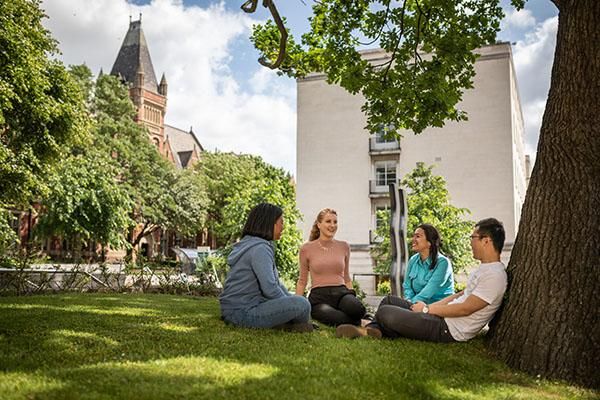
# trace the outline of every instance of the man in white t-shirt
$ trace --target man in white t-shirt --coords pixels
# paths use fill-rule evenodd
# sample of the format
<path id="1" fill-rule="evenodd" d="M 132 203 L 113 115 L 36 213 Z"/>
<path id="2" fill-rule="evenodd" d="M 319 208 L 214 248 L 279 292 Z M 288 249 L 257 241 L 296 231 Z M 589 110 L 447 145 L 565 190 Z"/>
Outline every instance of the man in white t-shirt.
<path id="1" fill-rule="evenodd" d="M 438 342 L 466 341 L 476 336 L 491 319 L 501 304 L 507 285 L 507 277 L 504 264 L 499 260 L 505 238 L 505 232 L 501 222 L 493 218 L 478 221 L 471 236 L 471 245 L 474 258 L 482 263 L 469 276 L 465 290 L 428 305 L 422 302 L 413 304 L 401 298 L 390 296 L 382 302 L 376 313 L 375 321 L 364 328 L 348 325 L 339 325 L 336 331 L 337 337 L 351 337 L 370 336 L 378 338 L 385 337 L 393 338 L 401 337 Z"/>

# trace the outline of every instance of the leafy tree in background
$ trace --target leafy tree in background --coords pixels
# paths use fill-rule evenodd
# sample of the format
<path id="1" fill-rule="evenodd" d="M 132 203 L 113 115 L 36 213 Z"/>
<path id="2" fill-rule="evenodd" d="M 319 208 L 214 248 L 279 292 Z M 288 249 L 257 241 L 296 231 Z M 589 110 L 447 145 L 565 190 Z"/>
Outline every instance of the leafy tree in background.
<path id="1" fill-rule="evenodd" d="M 239 239 L 249 211 L 259 202 L 267 202 L 278 205 L 283 209 L 285 222 L 281 239 L 276 242 L 275 258 L 279 270 L 286 281 L 296 281 L 298 273 L 297 251 L 301 242 L 301 235 L 296 225 L 301 215 L 296 207 L 295 189 L 291 176 L 282 169 L 271 166 L 256 156 L 217 152 L 213 153 L 205 152 L 196 167 L 200 171 L 202 183 L 210 198 L 208 209 L 208 227 L 220 245 L 228 245 Z"/>
<path id="2" fill-rule="evenodd" d="M 207 198 L 198 178 L 192 171 L 176 171 L 173 165 L 159 154 L 156 148 L 149 140 L 145 128 L 134 121 L 135 109 L 128 95 L 127 88 L 111 75 L 102 75 L 97 79 L 92 107 L 97 123 L 96 141 L 106 154 L 111 154 L 119 168 L 119 184 L 125 187 L 134 205 L 130 216 L 134 223 L 128 236 L 130 251 L 138 245 L 142 238 L 155 232 L 159 229 L 174 229 L 183 234 L 192 234 L 200 231 L 204 225 Z"/>
<path id="3" fill-rule="evenodd" d="M 82 243 L 92 240 L 99 242 L 104 247 L 122 248 L 125 244 L 130 254 L 143 238 L 159 229 L 173 229 L 184 235 L 193 235 L 203 228 L 205 221 L 205 208 L 207 199 L 196 172 L 190 170 L 178 171 L 162 157 L 148 139 L 145 128 L 134 122 L 135 109 L 124 86 L 115 77 L 102 75 L 94 85 L 91 73 L 86 66 L 75 66 L 70 69 L 86 99 L 93 119 L 90 142 L 73 148 L 69 156 L 49 179 L 51 190 L 43 203 L 45 211 L 41 216 L 37 232 L 43 236 L 59 235 L 75 241 L 75 249 Z"/>
<path id="4" fill-rule="evenodd" d="M 411 253 L 410 246 L 412 234 L 421 223 L 428 223 L 434 226 L 440 233 L 442 240 L 441 251 L 452 260 L 454 273 L 464 272 L 466 267 L 475 264 L 475 260 L 472 258 L 469 237 L 474 223 L 463 218 L 470 212 L 464 208 L 458 208 L 450 204 L 450 197 L 443 177 L 434 175 L 432 171 L 433 166 L 426 166 L 422 163 L 417 163 L 416 168 L 404 177 L 401 184 L 407 191 L 408 214 L 407 241 Z M 391 262 L 391 249 L 389 233 L 389 223 L 390 215 L 389 211 L 379 210 L 377 216 L 378 220 L 389 222 L 378 225 L 377 236 L 383 240 L 374 246 L 371 252 L 376 262 L 375 272 L 382 274 L 389 274 Z"/>
<path id="5" fill-rule="evenodd" d="M 84 138 L 86 123 L 84 104 L 74 83 L 60 62 L 51 58 L 57 53 L 56 43 L 40 22 L 44 16 L 37 0 L 0 0 L 0 254 L 4 255 L 19 240 L 11 228 L 9 219 L 14 217 L 7 209 L 23 209 L 48 190 L 43 178 L 52 173 L 52 169 L 64 149 Z"/>
<path id="6" fill-rule="evenodd" d="M 59 236 L 70 240 L 76 252 L 82 245 L 91 241 L 99 243 L 103 247 L 123 248 L 126 242 L 126 231 L 132 223 L 129 215 L 133 204 L 125 188 L 119 185 L 116 179 L 118 172 L 109 156 L 92 150 L 78 155 L 72 155 L 64 160 L 47 182 L 50 189 L 49 195 L 42 202 L 44 208 L 35 229 L 37 234 L 43 237 Z M 78 258 L 77 252 L 74 256 Z"/>
<path id="7" fill-rule="evenodd" d="M 85 136 L 86 118 L 83 101 L 75 84 L 61 63 L 51 57 L 57 54 L 56 43 L 41 23 L 44 13 L 39 9 L 39 0 L 22 0 L 6 1 L 2 0 L 0 6 L 0 208 L 26 206 L 46 190 L 44 178 L 49 173 L 64 149 Z"/>
<path id="8" fill-rule="evenodd" d="M 548 0 L 559 9 L 557 40 L 549 93 L 542 122 L 536 159 L 522 211 L 519 229 L 508 268 L 509 286 L 507 300 L 489 334 L 491 349 L 510 365 L 534 374 L 564 379 L 600 388 L 600 377 L 596 367 L 600 354 L 597 335 L 600 283 L 598 270 L 600 226 L 600 154 L 600 56 L 600 30 L 597 26 L 600 16 L 600 2 L 596 0 Z M 378 127 L 387 125 L 419 132 L 428 126 L 441 126 L 447 120 L 461 120 L 466 116 L 456 108 L 464 90 L 471 87 L 476 48 L 494 42 L 502 14 L 499 0 L 372 0 L 353 2 L 338 0 L 320 0 L 314 4 L 310 30 L 302 39 L 303 48 L 290 40 L 289 51 L 280 72 L 298 78 L 314 70 L 326 74 L 330 83 L 338 84 L 351 93 L 361 93 L 365 98 L 363 109 L 367 117 L 368 131 L 375 133 Z M 279 37 L 272 23 L 255 27 L 251 40 L 264 55 L 272 59 L 277 50 L 272 39 Z M 392 57 L 392 61 L 378 65 L 368 64 L 355 49 L 364 44 L 383 47 Z M 516 9 L 523 8 L 524 0 L 511 0 Z"/>

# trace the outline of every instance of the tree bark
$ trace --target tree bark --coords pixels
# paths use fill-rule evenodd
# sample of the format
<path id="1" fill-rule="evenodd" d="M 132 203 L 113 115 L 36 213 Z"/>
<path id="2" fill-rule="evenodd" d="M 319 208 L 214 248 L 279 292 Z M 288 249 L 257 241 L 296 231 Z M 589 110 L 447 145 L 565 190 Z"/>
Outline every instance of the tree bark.
<path id="1" fill-rule="evenodd" d="M 503 308 L 490 332 L 490 347 L 512 367 L 545 377 L 563 379 L 594 388 L 600 387 L 599 359 L 600 353 L 600 111 L 600 0 L 565 0 L 560 2 L 557 41 L 549 94 L 542 123 L 536 161 L 524 205 L 518 234 L 508 267 L 509 279 L 508 295 Z"/>

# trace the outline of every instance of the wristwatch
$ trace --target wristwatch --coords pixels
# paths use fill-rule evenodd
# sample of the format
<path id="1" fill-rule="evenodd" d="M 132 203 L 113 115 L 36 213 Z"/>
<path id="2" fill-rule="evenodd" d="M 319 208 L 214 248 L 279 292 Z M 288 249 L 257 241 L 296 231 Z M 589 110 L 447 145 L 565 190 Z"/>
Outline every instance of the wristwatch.
<path id="1" fill-rule="evenodd" d="M 423 313 L 427 314 L 429 311 L 429 307 L 426 305 L 425 305 L 422 310 Z"/>

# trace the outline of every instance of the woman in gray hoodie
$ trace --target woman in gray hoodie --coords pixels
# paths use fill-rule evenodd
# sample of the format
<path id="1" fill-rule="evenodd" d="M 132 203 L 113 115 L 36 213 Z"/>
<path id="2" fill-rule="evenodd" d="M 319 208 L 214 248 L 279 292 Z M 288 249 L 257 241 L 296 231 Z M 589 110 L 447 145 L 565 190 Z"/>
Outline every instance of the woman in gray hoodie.
<path id="1" fill-rule="evenodd" d="M 261 203 L 252 209 L 244 226 L 241 240 L 235 244 L 228 258 L 229 271 L 220 300 L 222 318 L 225 322 L 238 326 L 256 328 L 280 328 L 286 330 L 308 332 L 313 328 L 309 321 L 311 307 L 306 298 L 289 293 L 280 281 L 275 262 L 273 240 L 279 240 L 283 229 L 283 213 L 280 207 L 267 203 Z"/>

